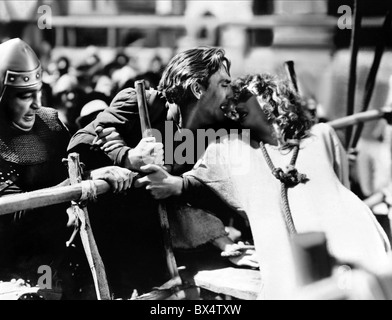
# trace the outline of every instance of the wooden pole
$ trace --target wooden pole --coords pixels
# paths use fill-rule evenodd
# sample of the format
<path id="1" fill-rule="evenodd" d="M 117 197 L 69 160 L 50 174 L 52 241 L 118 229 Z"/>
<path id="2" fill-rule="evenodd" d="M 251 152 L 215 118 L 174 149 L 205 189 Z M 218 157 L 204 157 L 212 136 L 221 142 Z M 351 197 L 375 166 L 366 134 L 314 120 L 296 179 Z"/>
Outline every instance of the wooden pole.
<path id="1" fill-rule="evenodd" d="M 72 208 L 76 216 L 80 221 L 80 235 L 86 255 L 93 277 L 98 300 L 111 300 L 111 296 L 107 279 L 104 265 L 97 246 L 92 230 L 87 208 L 83 207 L 76 203 L 73 203 Z M 82 173 L 80 164 L 79 155 L 75 153 L 69 155 L 68 162 L 69 175 L 71 184 L 79 184 L 82 180 Z"/>
<path id="2" fill-rule="evenodd" d="M 381 110 L 373 110 L 361 113 L 335 120 L 327 123 L 336 130 L 346 129 L 347 127 L 357 125 L 361 123 L 377 120 L 384 118 L 388 120 L 388 119 L 392 118 L 392 108 L 386 107 Z"/>
<path id="3" fill-rule="evenodd" d="M 67 202 L 78 201 L 82 198 L 83 190 L 82 182 L 71 186 L 56 187 L 34 191 L 32 192 L 6 196 L 0 198 L 0 216 L 22 211 L 50 206 Z M 97 195 L 104 194 L 110 191 L 110 185 L 106 182 L 102 180 L 95 180 L 94 183 L 97 190 Z"/>
<path id="4" fill-rule="evenodd" d="M 391 12 L 388 12 L 386 16 L 380 37 L 380 39 L 376 49 L 373 64 L 368 77 L 366 85 L 364 98 L 362 112 L 366 112 L 369 108 L 370 104 L 373 94 L 376 83 L 378 73 L 383 55 L 385 50 L 386 44 L 390 30 L 392 21 L 392 17 Z M 353 139 L 350 145 L 350 148 L 355 149 L 357 146 L 363 131 L 364 127 L 364 123 L 362 121 L 358 126 Z"/>
<path id="5" fill-rule="evenodd" d="M 160 201 L 158 205 L 158 212 L 162 231 L 167 264 L 169 272 L 171 277 L 177 285 L 181 285 L 182 281 L 180 277 L 178 268 L 173 249 L 169 223 L 167 209 L 166 205 L 164 201 Z M 138 107 L 142 133 L 143 138 L 154 137 L 153 134 L 150 120 L 149 115 L 145 89 L 145 84 L 143 80 L 140 80 L 135 83 L 137 93 Z"/>
<path id="6" fill-rule="evenodd" d="M 288 61 L 286 62 L 285 63 L 285 67 L 287 75 L 294 89 L 297 94 L 300 94 L 299 86 L 298 81 L 297 75 L 295 69 L 295 65 L 294 61 Z"/>
<path id="7" fill-rule="evenodd" d="M 347 111 L 347 116 L 353 115 L 355 111 L 355 97 L 357 78 L 357 67 L 359 47 L 360 34 L 361 22 L 362 18 L 361 1 L 363 0 L 354 0 L 354 13 L 355 21 L 354 26 L 352 31 L 351 44 L 351 57 L 349 78 L 348 97 L 347 104 L 348 102 Z M 346 147 L 349 147 L 351 140 L 353 131 L 353 127 L 348 127 L 346 131 Z"/>

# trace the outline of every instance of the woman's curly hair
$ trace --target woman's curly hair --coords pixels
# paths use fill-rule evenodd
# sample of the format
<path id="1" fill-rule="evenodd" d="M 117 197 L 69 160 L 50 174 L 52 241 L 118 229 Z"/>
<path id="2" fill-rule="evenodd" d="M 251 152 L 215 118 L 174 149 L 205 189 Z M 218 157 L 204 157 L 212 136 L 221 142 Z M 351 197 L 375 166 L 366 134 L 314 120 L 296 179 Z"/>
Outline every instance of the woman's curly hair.
<path id="1" fill-rule="evenodd" d="M 266 115 L 271 125 L 277 125 L 279 129 L 277 133 L 277 136 L 281 143 L 283 148 L 290 148 L 299 144 L 299 141 L 309 136 L 309 132 L 313 124 L 310 114 L 307 109 L 304 101 L 291 87 L 287 81 L 278 80 L 277 78 L 269 74 L 263 74 L 261 75 L 247 76 L 246 78 L 238 79 L 234 84 L 235 101 L 239 102 L 243 102 L 248 100 L 253 95 L 257 96 L 258 101 L 262 109 Z"/>

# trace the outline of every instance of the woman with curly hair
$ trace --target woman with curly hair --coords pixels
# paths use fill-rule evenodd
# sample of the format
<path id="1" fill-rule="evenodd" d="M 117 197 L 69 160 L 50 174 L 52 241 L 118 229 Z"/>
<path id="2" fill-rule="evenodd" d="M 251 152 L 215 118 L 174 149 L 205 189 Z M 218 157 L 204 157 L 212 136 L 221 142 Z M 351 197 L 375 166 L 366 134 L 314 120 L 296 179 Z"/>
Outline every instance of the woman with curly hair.
<path id="1" fill-rule="evenodd" d="M 240 136 L 230 136 L 209 147 L 203 158 L 194 169 L 191 175 L 215 191 L 238 211 L 246 214 L 250 222 L 264 282 L 264 294 L 268 298 L 289 294 L 296 286 L 296 274 L 290 244 L 291 237 L 296 234 L 319 232 L 325 233 L 331 255 L 339 261 L 372 268 L 381 264 L 386 260 L 390 251 L 390 245 L 384 232 L 368 208 L 349 190 L 348 169 L 346 154 L 334 130 L 326 124 L 313 125 L 311 118 L 298 95 L 292 90 L 288 84 L 269 75 L 257 75 L 237 80 L 235 84 L 237 110 L 242 127 L 248 129 Z M 222 185 L 226 186 L 222 193 Z"/>

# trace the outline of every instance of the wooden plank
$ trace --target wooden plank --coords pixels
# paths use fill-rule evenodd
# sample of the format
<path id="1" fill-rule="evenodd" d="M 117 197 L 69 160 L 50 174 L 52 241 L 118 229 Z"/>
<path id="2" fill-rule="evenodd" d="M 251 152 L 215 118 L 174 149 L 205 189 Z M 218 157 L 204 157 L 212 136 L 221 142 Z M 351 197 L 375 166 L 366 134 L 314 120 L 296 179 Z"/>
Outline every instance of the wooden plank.
<path id="1" fill-rule="evenodd" d="M 199 271 L 194 278 L 196 285 L 201 288 L 218 294 L 222 294 L 228 296 L 242 300 L 257 300 L 262 289 L 261 271 L 245 269 L 225 268 L 209 271 Z"/>
<path id="2" fill-rule="evenodd" d="M 139 29 L 154 28 L 185 28 L 189 23 L 189 17 L 183 16 L 172 16 L 168 17 L 149 15 L 134 15 L 104 16 L 100 15 L 90 16 L 54 16 L 52 22 L 54 27 L 79 27 L 102 28 L 102 23 L 113 28 L 135 28 Z M 316 14 L 314 15 L 295 15 L 291 16 L 285 15 L 264 15 L 256 16 L 251 19 L 243 19 L 240 17 L 234 21 L 221 20 L 213 17 L 200 17 L 197 19 L 198 23 L 211 26 L 243 26 L 250 29 L 284 27 L 310 27 L 336 29 L 338 17 L 327 16 L 327 15 Z M 363 27 L 371 28 L 380 27 L 383 22 L 383 18 L 376 17 L 372 18 L 365 18 L 362 23 Z"/>
<path id="3" fill-rule="evenodd" d="M 385 107 L 380 110 L 372 110 L 365 112 L 356 114 L 348 117 L 344 117 L 339 119 L 328 122 L 328 124 L 336 130 L 339 130 L 347 128 L 349 126 L 357 125 L 363 122 L 367 122 L 377 120 L 384 118 L 388 120 L 388 122 L 390 117 L 391 119 L 392 109 L 389 107 Z"/>
<path id="4" fill-rule="evenodd" d="M 56 187 L 19 194 L 6 196 L 0 198 L 0 216 L 30 209 L 35 209 L 63 203 L 71 201 L 79 201 L 82 195 L 82 183 L 70 186 Z M 96 180 L 94 183 L 97 189 L 97 195 L 106 194 L 110 189 L 110 185 L 106 182 L 102 180 Z"/>

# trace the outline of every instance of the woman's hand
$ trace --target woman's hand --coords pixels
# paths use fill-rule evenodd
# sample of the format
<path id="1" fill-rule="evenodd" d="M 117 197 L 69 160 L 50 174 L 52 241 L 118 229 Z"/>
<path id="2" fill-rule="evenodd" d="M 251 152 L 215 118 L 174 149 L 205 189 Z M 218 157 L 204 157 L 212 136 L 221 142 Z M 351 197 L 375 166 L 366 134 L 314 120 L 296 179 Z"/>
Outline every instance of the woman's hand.
<path id="1" fill-rule="evenodd" d="M 119 167 L 113 166 L 111 167 L 106 167 L 95 170 L 90 173 L 91 179 L 94 180 L 103 180 L 107 182 L 111 187 L 114 193 L 120 193 L 126 191 L 132 187 L 133 181 L 137 174 L 127 169 Z"/>

